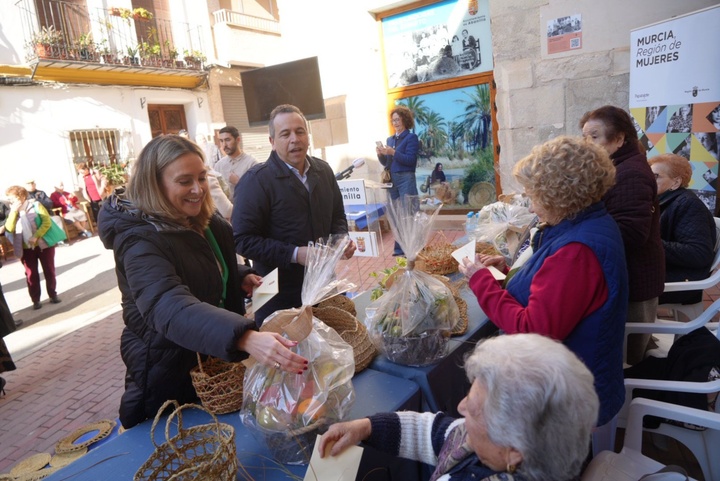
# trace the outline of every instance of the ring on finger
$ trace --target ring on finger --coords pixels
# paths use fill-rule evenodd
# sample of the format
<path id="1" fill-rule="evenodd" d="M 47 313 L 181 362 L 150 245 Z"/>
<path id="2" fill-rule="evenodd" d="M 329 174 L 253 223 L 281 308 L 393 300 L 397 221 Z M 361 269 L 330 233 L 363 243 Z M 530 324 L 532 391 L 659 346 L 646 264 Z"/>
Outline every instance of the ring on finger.
<path id="1" fill-rule="evenodd" d="M 280 367 L 280 363 L 276 361 L 274 365 L 275 370 L 276 369 L 279 369 Z"/>

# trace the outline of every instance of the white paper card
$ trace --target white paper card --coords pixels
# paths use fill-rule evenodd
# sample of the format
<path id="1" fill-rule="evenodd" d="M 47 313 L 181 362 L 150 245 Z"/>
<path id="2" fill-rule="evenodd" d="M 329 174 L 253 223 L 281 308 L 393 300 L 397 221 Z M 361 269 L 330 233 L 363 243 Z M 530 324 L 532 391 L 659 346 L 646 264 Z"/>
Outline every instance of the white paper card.
<path id="1" fill-rule="evenodd" d="M 262 284 L 255 289 L 252 296 L 252 308 L 255 312 L 276 295 L 279 293 L 278 278 L 278 269 L 276 268 L 264 277 L 263 278 Z"/>
<path id="2" fill-rule="evenodd" d="M 473 262 L 475 258 L 475 254 L 476 242 L 477 241 L 473 240 L 456 250 L 451 253 L 454 259 L 460 264 L 462 264 L 464 258 L 467 257 Z"/>
<path id="3" fill-rule="evenodd" d="M 493 266 L 488 266 L 488 271 L 489 269 L 495 279 L 501 281 L 505 279 L 506 275 L 499 270 Z"/>
<path id="4" fill-rule="evenodd" d="M 355 481 L 363 452 L 363 448 L 356 446 L 351 446 L 337 456 L 328 456 L 324 458 L 320 458 L 319 443 L 321 436 L 317 435 L 315 444 L 312 456 L 303 481 Z M 330 446 L 325 449 L 329 452 Z"/>

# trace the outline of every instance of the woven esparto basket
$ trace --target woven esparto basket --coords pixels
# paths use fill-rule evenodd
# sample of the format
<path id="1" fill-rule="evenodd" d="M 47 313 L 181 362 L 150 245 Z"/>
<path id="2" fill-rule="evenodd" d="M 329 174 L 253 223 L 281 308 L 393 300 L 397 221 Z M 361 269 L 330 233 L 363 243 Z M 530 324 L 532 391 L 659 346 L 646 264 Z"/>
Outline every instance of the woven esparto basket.
<path id="1" fill-rule="evenodd" d="M 164 403 L 158 411 L 151 428 L 151 439 L 156 448 L 154 452 L 138 470 L 135 474 L 134 481 L 158 481 L 162 480 L 177 481 L 189 479 L 227 481 L 234 481 L 237 475 L 238 465 L 234 433 L 234 429 L 231 425 L 219 422 L 213 413 L 196 404 L 179 405 L 177 401 L 172 400 Z M 183 428 L 181 411 L 190 408 L 199 409 L 208 413 L 213 419 L 213 423 Z M 165 432 L 166 442 L 158 446 L 155 440 L 155 431 L 163 412 L 171 405 L 175 407 L 166 422 Z M 169 434 L 174 418 L 177 418 L 177 434 L 173 436 Z"/>
<path id="2" fill-rule="evenodd" d="M 190 372 L 192 383 L 204 407 L 214 414 L 223 414 L 237 411 L 241 408 L 243 399 L 243 386 L 245 367 L 243 363 L 235 363 L 227 362 L 217 358 L 209 357 L 203 362 L 198 352 L 198 366 L 194 367 Z"/>
<path id="3" fill-rule="evenodd" d="M 313 316 L 320 320 L 337 332 L 340 337 L 352 347 L 355 361 L 355 372 L 356 374 L 368 367 L 374 358 L 378 353 L 368 334 L 367 329 L 353 314 L 337 307 L 327 306 L 329 307 L 319 307 L 313 308 Z"/>
<path id="4" fill-rule="evenodd" d="M 460 297 L 456 295 L 454 299 L 458 307 L 459 313 L 459 317 L 458 321 L 451 331 L 451 336 L 457 336 L 465 334 L 467 332 L 468 326 L 467 304 L 465 300 Z"/>
<path id="5" fill-rule="evenodd" d="M 318 307 L 324 308 L 325 307 L 336 307 L 348 312 L 356 317 L 357 314 L 354 302 L 346 296 L 342 294 L 331 297 L 323 301 L 318 304 Z"/>
<path id="6" fill-rule="evenodd" d="M 452 256 L 452 252 L 457 248 L 449 243 L 441 231 L 439 240 L 431 242 L 422 249 L 418 254 L 416 262 L 417 268 L 431 274 L 441 275 L 453 273 L 458 271 L 458 263 Z"/>

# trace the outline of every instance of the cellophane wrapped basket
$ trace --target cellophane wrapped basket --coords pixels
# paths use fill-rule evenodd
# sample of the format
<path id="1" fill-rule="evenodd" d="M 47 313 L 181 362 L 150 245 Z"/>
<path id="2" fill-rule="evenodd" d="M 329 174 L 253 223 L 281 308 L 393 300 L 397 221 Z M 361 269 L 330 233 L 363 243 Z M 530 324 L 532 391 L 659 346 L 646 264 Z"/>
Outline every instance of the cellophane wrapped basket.
<path id="1" fill-rule="evenodd" d="M 529 227 L 535 221 L 536 216 L 522 200 L 517 200 L 516 203 L 497 202 L 484 206 L 479 213 L 478 225 L 474 235 L 477 242 L 493 244 L 498 253 L 504 256 L 508 265 L 512 265 L 512 261 L 517 251 L 521 246 Z"/>
<path id="2" fill-rule="evenodd" d="M 354 402 L 355 394 L 351 381 L 355 368 L 353 348 L 332 329 L 313 316 L 311 306 L 351 288 L 352 284 L 335 276 L 335 268 L 349 242 L 346 235 L 323 242 L 311 243 L 308 249 L 305 277 L 302 289 L 303 307 L 277 311 L 264 321 L 261 331 L 276 332 L 299 343 L 291 350 L 309 360 L 308 369 L 301 374 L 285 372 L 275 368 L 252 362 L 245 373 L 244 398 L 240 415 L 244 425 L 248 427 L 258 440 L 265 443 L 277 462 L 291 464 L 307 464 L 311 456 L 316 435 L 325 431 L 330 424 L 344 418 Z"/>
<path id="3" fill-rule="evenodd" d="M 388 205 L 388 217 L 395 238 L 407 256 L 407 268 L 398 270 L 392 286 L 381 297 L 370 304 L 366 310 L 365 323 L 371 338 L 381 352 L 394 362 L 405 365 L 418 366 L 430 364 L 446 356 L 448 339 L 459 318 L 459 311 L 451 290 L 441 281 L 429 274 L 415 269 L 415 261 L 420 251 L 427 243 L 434 219 L 442 205 L 438 205 L 432 211 L 418 211 L 417 198 L 413 196 L 405 196 L 399 199 L 390 201 Z"/>
<path id="4" fill-rule="evenodd" d="M 154 452 L 135 473 L 134 481 L 176 481 L 196 479 L 201 480 L 235 481 L 238 469 L 234 430 L 232 426 L 218 421 L 215 415 L 198 405 L 190 404 L 180 406 L 177 401 L 166 401 L 158 411 L 151 428 L 151 439 L 156 448 Z M 195 408 L 206 412 L 212 417 L 213 423 L 184 428 L 182 424 L 182 410 Z M 171 406 L 175 406 L 166 422 L 165 433 L 166 441 L 159 446 L 155 439 L 155 431 L 164 411 Z M 171 436 L 172 424 L 177 418 L 177 433 Z"/>
<path id="5" fill-rule="evenodd" d="M 243 393 L 243 385 L 245 366 L 241 363 L 233 363 L 209 356 L 204 362 L 198 352 L 198 365 L 190 371 L 192 383 L 204 407 L 214 414 L 223 414 L 237 411 L 242 407 Z"/>

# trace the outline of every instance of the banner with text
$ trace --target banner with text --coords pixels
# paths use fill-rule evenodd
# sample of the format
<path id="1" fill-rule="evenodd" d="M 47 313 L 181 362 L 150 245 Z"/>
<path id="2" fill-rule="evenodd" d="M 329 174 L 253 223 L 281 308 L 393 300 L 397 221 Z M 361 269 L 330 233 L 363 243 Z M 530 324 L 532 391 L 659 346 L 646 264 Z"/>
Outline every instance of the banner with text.
<path id="1" fill-rule="evenodd" d="M 715 210 L 718 172 L 718 146 L 720 139 L 720 49 L 715 47 L 720 44 L 720 6 L 716 6 L 631 31 L 630 79 L 629 106 L 641 141 L 647 150 L 648 157 L 666 153 L 674 153 L 688 158 L 693 169 L 693 175 L 689 186 L 711 210 Z"/>

